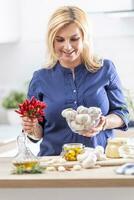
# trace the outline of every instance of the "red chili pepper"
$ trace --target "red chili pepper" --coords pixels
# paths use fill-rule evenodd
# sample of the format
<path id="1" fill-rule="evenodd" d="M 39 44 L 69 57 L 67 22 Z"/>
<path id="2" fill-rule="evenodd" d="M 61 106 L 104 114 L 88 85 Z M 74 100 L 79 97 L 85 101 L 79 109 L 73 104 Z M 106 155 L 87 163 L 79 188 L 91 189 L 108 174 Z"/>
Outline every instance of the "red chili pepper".
<path id="1" fill-rule="evenodd" d="M 35 118 L 39 119 L 38 120 L 38 121 L 42 121 L 43 120 L 43 116 L 45 116 L 44 109 L 47 107 L 46 103 L 42 102 L 38 100 L 33 96 L 30 100 L 28 99 L 26 99 L 23 103 L 19 104 L 19 108 L 18 110 L 14 110 L 22 117 L 26 116 L 32 119 Z"/>

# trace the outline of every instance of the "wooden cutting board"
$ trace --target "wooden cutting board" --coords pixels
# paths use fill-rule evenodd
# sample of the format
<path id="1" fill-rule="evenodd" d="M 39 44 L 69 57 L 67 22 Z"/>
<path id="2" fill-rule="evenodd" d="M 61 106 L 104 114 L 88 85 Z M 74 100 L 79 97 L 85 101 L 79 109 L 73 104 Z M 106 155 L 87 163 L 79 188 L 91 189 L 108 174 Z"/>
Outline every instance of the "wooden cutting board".
<path id="1" fill-rule="evenodd" d="M 66 166 L 70 167 L 76 164 L 82 164 L 78 161 L 67 161 L 64 163 L 60 163 L 55 161 L 61 156 L 46 156 L 44 157 L 40 157 L 40 159 L 39 159 L 41 163 L 42 166 L 49 166 L 47 165 L 60 166 L 58 165 Z M 119 166 L 126 163 L 130 163 L 134 162 L 134 159 L 126 158 L 107 158 L 106 160 L 102 161 L 98 161 L 97 160 L 96 165 L 105 166 Z"/>
<path id="2" fill-rule="evenodd" d="M 97 161 L 97 164 L 101 166 L 117 166 L 127 163 L 132 163 L 133 162 L 134 164 L 134 159 L 126 158 L 116 158 L 110 159 L 109 157 L 109 159 L 102 161 Z"/>

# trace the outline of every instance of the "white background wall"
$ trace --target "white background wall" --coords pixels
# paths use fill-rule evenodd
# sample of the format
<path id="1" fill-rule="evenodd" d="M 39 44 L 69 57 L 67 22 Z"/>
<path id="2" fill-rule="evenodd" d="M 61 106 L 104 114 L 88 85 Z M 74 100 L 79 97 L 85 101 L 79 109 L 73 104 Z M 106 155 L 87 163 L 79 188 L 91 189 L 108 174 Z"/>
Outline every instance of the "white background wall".
<path id="1" fill-rule="evenodd" d="M 19 4 L 19 12 L 17 13 L 19 22 L 18 26 L 19 32 L 19 39 L 14 42 L 0 43 L 0 100 L 6 92 L 13 88 L 23 88 L 25 82 L 30 80 L 32 75 L 33 71 L 41 67 L 45 60 L 45 35 L 47 23 L 49 17 L 51 13 L 56 8 L 62 5 L 66 5 L 70 4 L 77 5 L 86 10 L 86 11 L 91 10 L 92 6 L 94 8 L 101 6 L 102 1 L 96 0 L 95 1 L 91 0 L 87 1 L 81 0 L 73 0 L 74 3 L 69 3 L 72 1 L 66 0 L 49 0 L 49 2 L 46 0 L 18 0 Z M 122 81 L 124 87 L 129 89 L 133 88 L 134 82 L 133 76 L 134 60 L 134 17 L 129 18 L 111 17 L 100 15 L 90 15 L 92 23 L 94 44 L 96 52 L 102 56 L 107 58 L 112 59 L 116 66 Z M 0 32 L 3 28 L 0 23 Z"/>

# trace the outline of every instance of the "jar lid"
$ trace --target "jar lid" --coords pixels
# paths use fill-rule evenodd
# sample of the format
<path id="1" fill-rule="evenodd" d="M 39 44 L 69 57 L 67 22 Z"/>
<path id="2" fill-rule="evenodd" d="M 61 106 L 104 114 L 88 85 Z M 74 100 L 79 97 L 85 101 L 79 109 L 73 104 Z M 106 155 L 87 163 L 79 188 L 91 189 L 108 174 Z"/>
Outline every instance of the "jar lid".
<path id="1" fill-rule="evenodd" d="M 63 146 L 64 150 L 66 148 L 84 148 L 84 145 L 81 143 L 66 143 L 68 144 L 64 144 Z"/>

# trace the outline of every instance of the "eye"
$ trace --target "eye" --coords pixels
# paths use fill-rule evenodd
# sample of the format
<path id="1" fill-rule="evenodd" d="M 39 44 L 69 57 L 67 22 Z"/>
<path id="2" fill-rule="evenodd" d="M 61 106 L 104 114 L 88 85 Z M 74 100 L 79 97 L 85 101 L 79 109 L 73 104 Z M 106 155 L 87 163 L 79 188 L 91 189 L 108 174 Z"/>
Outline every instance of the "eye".
<path id="1" fill-rule="evenodd" d="M 62 39 L 58 38 L 56 38 L 56 41 L 59 42 L 64 42 L 64 39 L 60 38 Z"/>
<path id="2" fill-rule="evenodd" d="M 77 41 L 81 38 L 79 37 L 77 38 L 71 38 L 71 41 Z"/>

